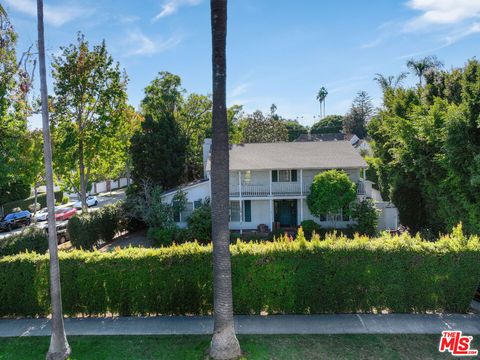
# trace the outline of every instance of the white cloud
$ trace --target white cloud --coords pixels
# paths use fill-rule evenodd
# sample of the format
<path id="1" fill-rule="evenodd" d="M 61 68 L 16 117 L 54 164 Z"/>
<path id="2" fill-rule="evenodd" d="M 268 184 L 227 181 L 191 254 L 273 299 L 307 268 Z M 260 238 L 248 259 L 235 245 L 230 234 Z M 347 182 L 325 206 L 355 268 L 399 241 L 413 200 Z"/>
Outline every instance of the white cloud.
<path id="1" fill-rule="evenodd" d="M 58 27 L 73 20 L 87 15 L 93 13 L 92 9 L 87 10 L 84 5 L 82 8 L 70 3 L 69 4 L 55 5 L 44 4 L 44 12 L 45 22 L 51 25 Z M 35 0 L 5 0 L 6 3 L 13 9 L 17 11 L 33 17 L 37 17 L 37 5 Z"/>
<path id="2" fill-rule="evenodd" d="M 235 98 L 239 96 L 244 94 L 247 90 L 249 86 L 249 83 L 242 83 L 242 84 L 235 86 L 228 94 L 230 98 Z"/>
<path id="3" fill-rule="evenodd" d="M 452 25 L 460 23 L 466 20 L 480 17 L 480 0 L 411 0 L 407 2 L 407 6 L 412 9 L 422 12 L 421 16 L 416 17 L 407 23 L 405 27 L 405 31 L 416 31 L 414 30 L 425 28 L 431 25 Z"/>
<path id="4" fill-rule="evenodd" d="M 178 11 L 180 7 L 187 6 L 195 6 L 201 3 L 202 0 L 169 0 L 163 3 L 161 11 L 152 19 L 152 21 L 156 21 L 160 19 L 174 14 Z"/>
<path id="5" fill-rule="evenodd" d="M 472 24 L 467 28 L 453 33 L 445 37 L 445 45 L 447 46 L 452 44 L 468 36 L 475 34 L 480 33 L 480 23 L 477 22 Z"/>
<path id="6" fill-rule="evenodd" d="M 182 38 L 178 35 L 174 35 L 167 39 L 154 39 L 150 38 L 138 29 L 129 33 L 126 40 L 126 44 L 130 49 L 126 53 L 127 56 L 140 55 L 149 55 L 162 52 L 167 50 L 176 46 L 181 42 Z"/>

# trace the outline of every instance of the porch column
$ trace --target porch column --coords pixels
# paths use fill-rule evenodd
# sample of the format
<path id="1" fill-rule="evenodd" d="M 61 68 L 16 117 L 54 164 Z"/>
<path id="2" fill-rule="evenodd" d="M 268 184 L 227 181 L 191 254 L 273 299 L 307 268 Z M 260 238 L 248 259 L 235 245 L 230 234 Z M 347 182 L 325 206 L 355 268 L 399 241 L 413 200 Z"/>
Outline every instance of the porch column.
<path id="1" fill-rule="evenodd" d="M 363 180 L 366 180 L 366 170 L 367 169 L 363 168 Z"/>
<path id="2" fill-rule="evenodd" d="M 300 200 L 300 223 L 303 222 L 304 218 L 303 210 L 303 206 L 304 200 L 303 202 L 303 197 L 301 197 Z"/>
<path id="3" fill-rule="evenodd" d="M 300 169 L 300 188 L 301 186 L 300 193 L 302 197 L 303 195 L 303 169 Z"/>
<path id="4" fill-rule="evenodd" d="M 269 170 L 269 195 L 272 196 L 272 170 Z"/>
<path id="5" fill-rule="evenodd" d="M 240 234 L 244 233 L 243 232 L 243 207 L 242 194 L 241 175 L 241 171 L 238 171 L 238 179 L 239 195 L 239 199 L 240 217 Z"/>
<path id="6" fill-rule="evenodd" d="M 274 230 L 273 227 L 274 218 L 273 215 L 273 200 L 271 197 L 269 200 L 269 211 L 271 228 L 272 232 Z"/>

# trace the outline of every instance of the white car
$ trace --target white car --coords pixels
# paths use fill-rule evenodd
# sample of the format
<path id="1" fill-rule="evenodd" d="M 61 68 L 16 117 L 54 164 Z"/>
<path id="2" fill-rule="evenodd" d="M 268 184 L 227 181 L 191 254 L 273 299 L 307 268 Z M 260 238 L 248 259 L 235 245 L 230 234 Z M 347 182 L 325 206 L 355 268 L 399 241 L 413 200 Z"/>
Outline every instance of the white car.
<path id="1" fill-rule="evenodd" d="M 87 196 L 86 202 L 88 207 L 94 206 L 98 205 L 98 201 L 96 197 L 94 196 Z M 77 209 L 81 209 L 82 208 L 82 204 L 80 199 L 79 201 L 78 201 L 74 203 L 74 207 Z"/>
<path id="2" fill-rule="evenodd" d="M 35 217 L 36 221 L 40 222 L 43 221 L 47 221 L 48 211 L 48 209 L 47 208 L 43 208 L 36 213 Z"/>

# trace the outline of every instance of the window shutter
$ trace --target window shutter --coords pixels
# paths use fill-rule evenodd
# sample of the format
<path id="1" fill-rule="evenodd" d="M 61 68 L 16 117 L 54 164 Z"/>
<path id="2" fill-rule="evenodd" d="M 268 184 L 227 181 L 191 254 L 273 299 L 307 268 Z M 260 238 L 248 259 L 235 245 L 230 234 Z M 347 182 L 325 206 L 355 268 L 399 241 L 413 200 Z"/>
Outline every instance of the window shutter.
<path id="1" fill-rule="evenodd" d="M 292 182 L 296 182 L 297 180 L 297 170 L 291 170 L 291 180 Z"/>
<path id="2" fill-rule="evenodd" d="M 276 170 L 272 170 L 272 182 L 277 182 L 278 180 L 278 171 Z"/>
<path id="3" fill-rule="evenodd" d="M 244 209 L 245 215 L 244 213 L 245 222 L 251 222 L 251 200 L 245 200 L 244 203 Z"/>

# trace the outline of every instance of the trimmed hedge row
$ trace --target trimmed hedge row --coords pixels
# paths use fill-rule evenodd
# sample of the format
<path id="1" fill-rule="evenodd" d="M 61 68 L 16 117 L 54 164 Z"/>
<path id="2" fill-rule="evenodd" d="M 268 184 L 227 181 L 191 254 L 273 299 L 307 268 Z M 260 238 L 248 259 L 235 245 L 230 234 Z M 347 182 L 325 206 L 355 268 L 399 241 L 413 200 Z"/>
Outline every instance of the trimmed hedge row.
<path id="1" fill-rule="evenodd" d="M 0 242 L 0 256 L 12 255 L 27 251 L 40 253 L 41 254 L 45 253 L 48 249 L 48 238 L 47 234 L 45 230 L 32 227 L 26 229 L 19 233 L 3 238 Z"/>
<path id="2" fill-rule="evenodd" d="M 258 314 L 262 311 L 273 313 L 346 313 L 388 310 L 394 312 L 466 312 L 480 278 L 480 242 L 478 237 L 464 237 L 459 230 L 433 243 L 405 235 L 392 237 L 386 236 L 373 239 L 358 236 L 351 240 L 344 237 L 327 236 L 322 242 L 317 235 L 310 241 L 306 241 L 301 230 L 296 240 L 283 237 L 273 242 L 249 243 L 238 242 L 231 246 L 232 258 L 234 309 L 237 314 Z M 68 315 L 102 315 L 109 313 L 124 315 L 167 314 L 206 314 L 212 312 L 212 268 L 211 245 L 201 246 L 195 242 L 161 249 L 126 249 L 108 253 L 76 251 L 60 254 L 64 312 Z M 35 254 L 21 254 L 0 259 L 0 316 L 43 316 L 49 314 L 48 279 L 48 256 Z"/>
<path id="3" fill-rule="evenodd" d="M 3 204 L 4 215 L 11 213 L 15 208 L 19 208 L 23 210 L 28 210 L 30 205 L 34 204 L 35 200 L 34 196 L 33 196 L 26 199 L 14 201 L 7 203 Z M 37 196 L 37 201 L 40 205 L 40 209 L 46 207 L 46 193 L 42 193 Z M 63 198 L 63 191 L 56 191 L 55 194 L 55 202 L 62 202 Z"/>

